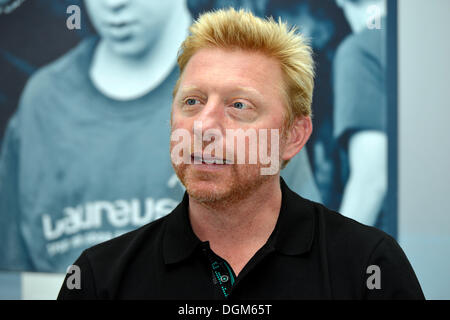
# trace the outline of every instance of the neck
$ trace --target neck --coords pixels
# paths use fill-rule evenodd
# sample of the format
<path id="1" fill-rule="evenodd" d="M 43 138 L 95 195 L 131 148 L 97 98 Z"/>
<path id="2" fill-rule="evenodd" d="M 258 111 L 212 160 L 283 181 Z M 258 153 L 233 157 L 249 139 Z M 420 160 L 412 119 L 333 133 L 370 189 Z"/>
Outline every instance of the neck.
<path id="1" fill-rule="evenodd" d="M 154 37 L 154 41 L 144 50 L 141 53 L 132 55 L 125 55 L 113 49 L 107 40 L 101 39 L 95 51 L 90 70 L 90 76 L 97 88 L 106 95 L 117 100 L 127 100 L 139 97 L 149 92 L 159 85 L 170 73 L 173 69 L 176 63 L 178 49 L 187 34 L 191 19 L 189 12 L 185 6 L 180 6 L 167 23 L 162 32 Z"/>
<path id="2" fill-rule="evenodd" d="M 282 195 L 279 180 L 279 175 L 275 175 L 273 179 L 269 179 L 259 186 L 245 198 L 235 203 L 228 203 L 222 207 L 220 204 L 210 205 L 201 203 L 190 197 L 189 200 L 189 214 L 192 227 L 195 234 L 203 241 L 209 241 L 212 249 L 218 254 L 225 258 L 229 258 L 239 252 L 246 251 L 244 255 L 251 256 L 265 243 L 274 229 L 280 212 Z"/>

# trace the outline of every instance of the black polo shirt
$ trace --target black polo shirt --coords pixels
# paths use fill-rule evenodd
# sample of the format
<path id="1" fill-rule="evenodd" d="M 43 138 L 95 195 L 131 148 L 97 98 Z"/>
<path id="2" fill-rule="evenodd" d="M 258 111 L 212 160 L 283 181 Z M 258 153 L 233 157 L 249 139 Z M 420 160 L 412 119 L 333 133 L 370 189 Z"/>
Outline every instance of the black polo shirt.
<path id="1" fill-rule="evenodd" d="M 401 248 L 393 238 L 377 229 L 363 225 L 321 205 L 303 198 L 291 191 L 281 178 L 282 202 L 279 217 L 274 230 L 266 243 L 251 259 L 236 278 L 227 262 L 210 250 L 209 243 L 200 241 L 191 228 L 188 212 L 189 199 L 186 194 L 180 204 L 168 215 L 133 231 L 85 250 L 74 264 L 78 266 L 81 288 L 73 287 L 77 282 L 74 272 L 67 274 L 57 299 L 162 299 L 193 300 L 226 299 L 230 300 L 249 299 L 424 299 L 421 288 L 412 268 Z"/>

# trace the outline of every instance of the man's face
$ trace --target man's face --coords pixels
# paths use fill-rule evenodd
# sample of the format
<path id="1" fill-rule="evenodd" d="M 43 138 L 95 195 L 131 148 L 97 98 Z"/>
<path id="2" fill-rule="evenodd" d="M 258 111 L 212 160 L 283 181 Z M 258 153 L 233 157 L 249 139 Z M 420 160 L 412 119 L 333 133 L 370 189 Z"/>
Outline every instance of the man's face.
<path id="1" fill-rule="evenodd" d="M 146 52 L 155 40 L 161 33 L 165 25 L 170 21 L 177 6 L 184 5 L 184 1 L 172 0 L 159 1 L 139 0 L 85 0 L 89 15 L 94 26 L 101 37 L 108 43 L 109 47 L 118 53 L 124 55 L 140 55 Z"/>
<path id="2" fill-rule="evenodd" d="M 192 162 L 176 164 L 172 161 L 176 173 L 185 186 L 190 196 L 202 202 L 227 201 L 234 202 L 243 198 L 265 181 L 278 177 L 278 175 L 261 175 L 261 168 L 266 166 L 258 155 L 256 164 L 250 164 L 251 149 L 249 145 L 249 136 L 245 137 L 245 164 L 239 164 L 237 158 L 239 152 L 237 139 L 232 147 L 226 141 L 227 131 L 241 129 L 245 132 L 254 132 L 258 133 L 262 130 L 267 132 L 267 150 L 261 150 L 267 154 L 273 153 L 275 139 L 270 130 L 275 128 L 280 136 L 279 154 L 275 153 L 278 158 L 282 157 L 283 141 L 282 129 L 285 123 L 285 107 L 281 87 L 283 80 L 281 69 L 277 61 L 257 52 L 211 48 L 206 48 L 200 50 L 190 59 L 181 76 L 179 88 L 174 98 L 172 109 L 172 134 L 180 129 L 189 132 L 192 141 L 191 148 L 182 152 L 185 158 Z M 222 153 L 208 148 L 212 142 L 219 145 L 222 140 L 223 146 Z M 225 162 L 232 160 L 234 164 L 207 164 L 212 161 Z M 208 133 L 215 138 L 205 141 L 201 136 Z M 194 141 L 201 141 L 196 145 L 202 147 L 195 152 Z M 171 153 L 178 142 L 171 141 Z M 229 158 L 230 150 L 234 155 L 233 159 Z M 258 134 L 258 143 L 262 140 Z M 194 164 L 195 158 L 199 164 Z"/>

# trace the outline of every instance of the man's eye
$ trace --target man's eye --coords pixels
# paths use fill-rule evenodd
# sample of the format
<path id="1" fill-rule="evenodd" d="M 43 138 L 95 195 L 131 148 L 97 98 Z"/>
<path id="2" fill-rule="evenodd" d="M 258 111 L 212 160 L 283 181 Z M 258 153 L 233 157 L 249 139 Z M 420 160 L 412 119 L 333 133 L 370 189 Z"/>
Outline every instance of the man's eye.
<path id="1" fill-rule="evenodd" d="M 245 103 L 241 102 L 234 102 L 233 105 L 234 108 L 239 109 L 243 109 L 247 107 L 247 105 Z"/>
<path id="2" fill-rule="evenodd" d="M 200 101 L 197 99 L 191 98 L 189 98 L 185 100 L 185 104 L 192 106 L 198 104 Z"/>

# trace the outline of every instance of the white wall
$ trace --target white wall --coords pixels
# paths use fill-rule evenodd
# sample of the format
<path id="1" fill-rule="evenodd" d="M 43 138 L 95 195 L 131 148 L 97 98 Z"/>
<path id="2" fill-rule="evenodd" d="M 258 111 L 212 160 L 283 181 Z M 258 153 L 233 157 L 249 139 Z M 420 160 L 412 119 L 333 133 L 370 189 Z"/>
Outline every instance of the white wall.
<path id="1" fill-rule="evenodd" d="M 21 298 L 25 300 L 55 300 L 57 297 L 63 283 L 66 274 L 35 273 L 25 272 L 21 274 Z"/>
<path id="2" fill-rule="evenodd" d="M 399 104 L 398 118 L 399 122 L 399 199 L 399 241 L 414 267 L 427 299 L 450 299 L 450 128 L 450 0 L 398 0 L 398 24 Z"/>

